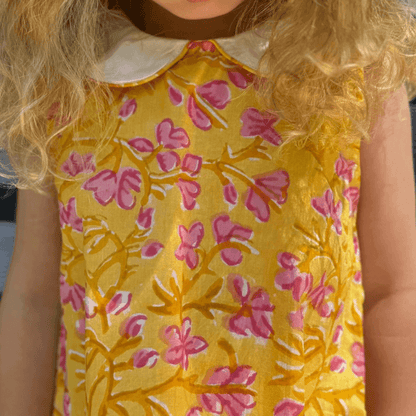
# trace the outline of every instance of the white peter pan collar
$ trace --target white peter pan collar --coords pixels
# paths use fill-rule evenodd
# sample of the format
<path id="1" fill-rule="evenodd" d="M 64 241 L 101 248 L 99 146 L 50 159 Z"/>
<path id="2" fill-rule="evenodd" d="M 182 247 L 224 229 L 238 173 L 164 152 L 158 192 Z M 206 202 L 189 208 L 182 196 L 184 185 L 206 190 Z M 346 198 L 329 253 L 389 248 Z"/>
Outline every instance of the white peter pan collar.
<path id="1" fill-rule="evenodd" d="M 120 85 L 143 81 L 153 76 L 165 67 L 174 62 L 183 52 L 190 40 L 173 39 L 154 36 L 145 33 L 129 22 L 129 25 L 121 27 L 112 32 L 104 58 L 98 64 L 104 71 L 105 79 L 98 79 L 91 74 L 91 78 L 97 81 L 111 84 Z M 213 39 L 226 55 L 236 61 L 248 70 L 257 72 L 259 62 L 268 47 L 271 30 L 271 22 L 267 22 L 256 29 L 238 34 L 232 37 Z"/>

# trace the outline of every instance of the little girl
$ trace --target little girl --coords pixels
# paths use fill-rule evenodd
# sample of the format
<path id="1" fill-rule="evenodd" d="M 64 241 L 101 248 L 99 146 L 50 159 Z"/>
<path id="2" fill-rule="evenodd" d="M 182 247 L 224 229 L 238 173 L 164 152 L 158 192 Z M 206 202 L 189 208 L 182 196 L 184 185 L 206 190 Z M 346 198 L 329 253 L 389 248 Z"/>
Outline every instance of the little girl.
<path id="1" fill-rule="evenodd" d="M 54 202 L 48 207 L 61 239 L 59 250 L 46 250 L 30 263 L 28 246 L 13 258 L 0 314 L 0 413 L 4 416 L 52 414 L 57 416 L 152 415 L 190 416 L 409 415 L 415 406 L 413 355 L 415 321 L 409 318 L 409 308 L 416 308 L 416 263 L 415 206 L 409 105 L 416 81 L 415 62 L 408 59 L 416 45 L 416 31 L 410 8 L 395 0 L 137 0 L 133 1 L 5 0 L 0 6 L 2 53 L 0 95 L 4 136 L 2 142 L 18 175 L 20 206 L 28 212 L 39 210 L 38 198 Z M 60 326 L 38 350 L 32 341 L 42 325 L 25 325 L 23 316 L 8 326 L 21 285 L 25 286 L 26 313 Z M 47 383 L 50 366 L 36 361 L 43 351 L 54 355 L 53 383 Z M 32 270 L 51 261 L 60 268 L 43 272 Z M 34 232 L 33 250 L 48 243 Z M 19 272 L 19 261 L 34 265 L 28 273 Z M 371 145 L 361 146 L 361 137 L 372 138 Z M 19 354 L 28 357 L 24 368 L 19 363 Z"/>

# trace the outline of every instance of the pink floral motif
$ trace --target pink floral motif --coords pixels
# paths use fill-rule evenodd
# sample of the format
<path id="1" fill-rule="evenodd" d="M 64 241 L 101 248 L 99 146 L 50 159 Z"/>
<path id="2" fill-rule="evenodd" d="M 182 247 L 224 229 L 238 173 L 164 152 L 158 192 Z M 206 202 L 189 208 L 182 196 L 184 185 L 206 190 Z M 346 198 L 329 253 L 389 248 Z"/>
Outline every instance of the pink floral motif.
<path id="1" fill-rule="evenodd" d="M 146 366 L 150 367 L 148 368 L 153 368 L 156 364 L 158 360 L 159 354 L 156 350 L 150 348 L 146 348 L 140 350 L 134 354 L 133 355 L 133 367 L 138 368 L 142 368 Z"/>
<path id="2" fill-rule="evenodd" d="M 71 404 L 70 397 L 69 393 L 65 392 L 64 395 L 63 400 L 63 404 L 64 416 L 71 416 L 72 412 L 72 408 Z"/>
<path id="3" fill-rule="evenodd" d="M 250 187 L 244 195 L 246 208 L 252 212 L 259 221 L 266 222 L 270 220 L 270 212 L 269 201 L 272 200 L 281 205 L 287 201 L 288 189 L 290 182 L 288 172 L 281 170 L 254 176 L 255 184 L 266 196 L 265 198 L 259 195 Z"/>
<path id="4" fill-rule="evenodd" d="M 212 228 L 215 240 L 217 244 L 230 241 L 232 239 L 243 241 L 251 239 L 253 235 L 253 231 L 248 228 L 243 227 L 237 223 L 231 221 L 229 216 L 225 214 L 216 217 L 212 223 Z M 221 250 L 221 258 L 226 265 L 233 266 L 241 264 L 242 260 L 242 256 L 241 251 L 237 248 L 226 248 Z"/>
<path id="5" fill-rule="evenodd" d="M 335 169 L 336 173 L 339 177 L 344 179 L 348 182 L 352 181 L 354 175 L 354 171 L 357 167 L 357 163 L 352 160 L 348 160 L 344 158 L 344 156 L 340 153 L 339 158 L 336 160 L 335 165 Z"/>
<path id="6" fill-rule="evenodd" d="M 199 407 L 194 407 L 189 410 L 186 414 L 186 416 L 202 416 L 202 414 L 203 408 L 198 406 Z"/>
<path id="7" fill-rule="evenodd" d="M 239 302 L 242 306 L 240 310 L 235 314 L 224 317 L 223 321 L 226 328 L 231 332 L 245 337 L 250 336 L 249 332 L 256 337 L 269 338 L 271 334 L 275 334 L 271 324 L 271 317 L 275 306 L 270 303 L 268 294 L 264 288 L 258 287 L 250 288 L 250 284 L 238 274 L 230 274 L 228 277 L 228 289 L 232 295 L 235 301 Z"/>
<path id="8" fill-rule="evenodd" d="M 209 131 L 212 127 L 212 123 L 210 119 L 198 106 L 193 96 L 190 95 L 187 100 L 187 112 L 191 120 L 196 127 L 204 131 Z"/>
<path id="9" fill-rule="evenodd" d="M 301 306 L 298 310 L 294 312 L 290 312 L 288 315 L 288 320 L 290 327 L 299 330 L 303 330 L 304 321 L 305 313 L 306 306 Z"/>
<path id="10" fill-rule="evenodd" d="M 342 226 L 341 219 L 342 207 L 342 203 L 340 200 L 335 206 L 333 194 L 332 189 L 328 189 L 320 199 L 319 197 L 311 199 L 311 204 L 313 208 L 325 218 L 330 217 L 333 219 L 334 223 L 331 227 L 335 230 L 338 235 L 342 235 Z"/>
<path id="11" fill-rule="evenodd" d="M 186 172 L 189 172 L 191 176 L 196 176 L 200 171 L 202 166 L 203 158 L 199 156 L 187 153 L 183 159 L 181 169 Z"/>
<path id="12" fill-rule="evenodd" d="M 85 294 L 85 288 L 75 282 L 72 286 L 67 283 L 65 279 L 64 275 L 60 274 L 60 293 L 61 303 L 64 305 L 71 304 L 73 311 L 77 312 L 83 308 L 83 302 Z"/>
<path id="13" fill-rule="evenodd" d="M 178 229 L 178 233 L 181 239 L 181 243 L 175 253 L 176 258 L 181 261 L 185 260 L 189 268 L 193 270 L 197 267 L 199 260 L 198 255 L 195 251 L 196 248 L 198 248 L 204 236 L 204 228 L 202 222 L 194 222 L 188 231 L 185 226 L 179 225 Z"/>
<path id="14" fill-rule="evenodd" d="M 237 204 L 238 198 L 238 193 L 234 185 L 230 180 L 229 183 L 225 186 L 223 188 L 224 199 L 226 203 L 231 204 L 229 205 L 234 206 Z"/>
<path id="15" fill-rule="evenodd" d="M 140 193 L 140 187 L 142 180 L 139 170 L 129 167 L 120 168 L 118 172 L 116 173 L 108 169 L 102 171 L 93 177 L 87 180 L 81 187 L 81 189 L 93 192 L 94 199 L 101 205 L 106 206 L 115 199 L 119 208 L 127 210 L 130 210 L 134 208 L 136 204 L 136 197 L 133 198 L 130 192 L 132 190 Z"/>
<path id="16" fill-rule="evenodd" d="M 65 224 L 70 226 L 75 231 L 82 234 L 83 228 L 82 219 L 77 215 L 76 210 L 76 201 L 73 196 L 68 202 L 67 207 L 60 201 L 58 201 L 60 213 L 60 227 L 63 228 Z"/>
<path id="17" fill-rule="evenodd" d="M 349 214 L 351 218 L 355 215 L 358 209 L 358 205 L 360 196 L 360 189 L 357 187 L 349 187 L 344 190 L 342 194 L 349 201 L 350 207 L 350 212 Z"/>
<path id="18" fill-rule="evenodd" d="M 151 259 L 157 256 L 164 246 L 164 245 L 157 241 L 152 241 L 148 240 L 145 245 L 141 248 L 141 258 L 144 259 Z"/>
<path id="19" fill-rule="evenodd" d="M 363 344 L 359 342 L 354 342 L 354 343 L 351 348 L 351 349 L 354 359 L 352 367 L 352 372 L 358 377 L 363 377 L 364 379 L 364 385 L 365 383 L 365 353 Z"/>
<path id="20" fill-rule="evenodd" d="M 174 124 L 171 119 L 166 119 L 156 126 L 156 136 L 158 143 L 167 149 L 175 149 L 188 148 L 190 145 L 190 140 L 188 135 L 183 128 L 174 128 Z"/>
<path id="21" fill-rule="evenodd" d="M 273 416 L 299 416 L 303 410 L 304 409 L 304 405 L 303 404 L 292 399 L 282 399 L 274 409 Z"/>
<path id="22" fill-rule="evenodd" d="M 183 104 L 184 100 L 184 96 L 182 92 L 177 88 L 171 85 L 169 85 L 168 89 L 168 93 L 171 103 L 175 106 L 179 106 Z"/>
<path id="23" fill-rule="evenodd" d="M 277 260 L 278 258 L 278 264 L 285 270 L 276 274 L 275 279 L 275 288 L 281 291 L 291 290 L 292 292 L 293 299 L 299 302 L 302 295 L 306 292 L 308 293 L 313 287 L 313 278 L 311 274 L 299 271 L 299 270 L 296 266 L 300 260 L 297 256 L 287 252 L 278 253 Z"/>
<path id="24" fill-rule="evenodd" d="M 204 51 L 206 51 L 215 52 L 216 48 L 216 46 L 210 41 L 193 41 L 188 44 L 188 49 L 190 50 L 199 47 Z"/>
<path id="25" fill-rule="evenodd" d="M 119 331 L 120 336 L 125 337 L 123 338 L 130 339 L 131 337 L 135 337 L 141 334 L 146 320 L 148 320 L 146 316 L 142 314 L 134 314 L 126 319 L 120 324 Z"/>
<path id="26" fill-rule="evenodd" d="M 184 208 L 187 210 L 191 210 L 195 208 L 196 204 L 196 199 L 199 195 L 201 191 L 201 187 L 198 182 L 194 181 L 186 181 L 181 178 L 179 178 L 176 184 L 181 192 L 183 203 Z"/>
<path id="27" fill-rule="evenodd" d="M 154 146 L 152 142 L 148 139 L 144 138 L 135 138 L 128 141 L 128 144 L 136 150 L 141 153 L 150 153 L 154 151 Z"/>
<path id="28" fill-rule="evenodd" d="M 347 366 L 346 360 L 339 356 L 335 356 L 331 358 L 330 365 L 330 370 L 333 372 L 342 373 L 346 370 Z"/>
<path id="29" fill-rule="evenodd" d="M 171 364 L 177 365 L 177 364 L 181 365 L 184 370 L 187 370 L 189 365 L 188 356 L 191 355 L 195 355 L 208 348 L 208 344 L 205 339 L 199 336 L 190 336 L 191 328 L 191 319 L 187 316 L 183 321 L 181 331 L 176 325 L 161 328 L 160 335 L 161 340 L 170 346 L 163 352 L 162 357 L 165 361 Z"/>
<path id="30" fill-rule="evenodd" d="M 230 89 L 227 82 L 223 80 L 214 80 L 197 87 L 196 92 L 213 107 L 217 109 L 221 110 L 225 109 L 230 102 L 232 97 Z"/>
<path id="31" fill-rule="evenodd" d="M 50 120 L 55 119 L 55 124 L 58 129 L 68 124 L 72 121 L 72 118 L 64 115 L 60 118 L 56 116 L 60 107 L 60 102 L 54 102 L 51 106 L 47 114 L 47 120 Z"/>
<path id="32" fill-rule="evenodd" d="M 131 292 L 125 291 L 117 291 L 111 300 L 106 306 L 106 313 L 109 314 L 118 315 L 122 312 L 128 310 L 129 306 L 130 307 L 132 296 Z"/>
<path id="33" fill-rule="evenodd" d="M 169 172 L 176 168 L 180 163 L 180 157 L 177 153 L 173 151 L 168 151 L 170 152 L 161 152 L 156 155 L 156 158 L 160 169 L 164 172 Z"/>
<path id="34" fill-rule="evenodd" d="M 275 117 L 270 117 L 270 115 L 265 115 L 261 114 L 259 110 L 253 107 L 246 109 L 241 117 L 241 119 L 243 126 L 240 133 L 242 137 L 248 138 L 252 138 L 261 137 L 262 139 L 267 141 L 274 146 L 278 146 L 282 144 L 282 139 L 280 135 L 273 127 L 273 126 L 279 119 Z"/>
<path id="35" fill-rule="evenodd" d="M 78 152 L 72 151 L 68 157 L 65 161 L 61 166 L 61 171 L 72 177 L 74 177 L 81 173 L 85 174 L 86 173 L 90 173 L 95 172 L 96 168 L 94 163 L 92 154 L 88 154 L 80 155 Z"/>
<path id="36" fill-rule="evenodd" d="M 153 208 L 148 208 L 144 210 L 141 206 L 139 213 L 138 218 L 136 222 L 140 229 L 145 230 L 149 229 L 153 226 L 155 209 Z"/>
<path id="37" fill-rule="evenodd" d="M 325 297 L 336 291 L 331 285 L 327 286 L 323 285 L 326 279 L 326 272 L 324 272 L 319 285 L 308 294 L 308 297 L 312 306 L 317 310 L 318 314 L 322 317 L 329 317 L 334 310 L 335 310 L 334 306 L 332 302 L 325 303 L 324 301 Z"/>
<path id="38" fill-rule="evenodd" d="M 255 76 L 255 75 L 246 71 L 228 71 L 228 76 L 230 80 L 237 88 L 244 89 L 248 88 L 248 86 L 252 83 Z"/>
<path id="39" fill-rule="evenodd" d="M 249 411 L 255 407 L 256 403 L 251 395 L 242 393 L 221 394 L 206 393 L 197 396 L 199 404 L 208 412 L 220 415 L 224 412 L 229 416 L 243 416 L 247 415 Z M 256 378 L 257 374 L 250 366 L 246 365 L 236 367 L 238 368 L 232 373 L 229 366 L 227 366 L 209 370 L 202 382 L 207 385 L 214 386 L 229 386 L 235 384 L 249 386 L 253 384 Z"/>
<path id="40" fill-rule="evenodd" d="M 119 117 L 125 122 L 129 118 L 136 112 L 137 108 L 137 104 L 136 99 L 129 99 L 124 102 L 124 103 L 119 112 Z"/>

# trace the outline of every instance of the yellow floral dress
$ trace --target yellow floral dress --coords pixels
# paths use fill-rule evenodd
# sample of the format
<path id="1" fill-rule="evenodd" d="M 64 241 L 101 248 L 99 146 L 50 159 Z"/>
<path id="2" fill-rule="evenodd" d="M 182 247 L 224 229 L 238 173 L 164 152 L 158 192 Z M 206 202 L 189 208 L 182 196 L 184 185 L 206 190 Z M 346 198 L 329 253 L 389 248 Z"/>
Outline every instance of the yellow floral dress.
<path id="1" fill-rule="evenodd" d="M 120 34 L 116 46 L 105 59 L 106 79 L 113 93 L 111 107 L 117 111 L 111 136 L 99 158 L 91 154 L 102 129 L 98 123 L 82 123 L 61 135 L 54 152 L 60 177 L 54 181 L 59 195 L 60 221 L 63 243 L 60 280 L 62 309 L 53 415 L 72 416 L 158 415 L 185 416 L 223 415 L 232 416 L 365 415 L 365 371 L 362 318 L 364 297 L 356 222 L 360 188 L 360 140 L 342 152 L 295 146 L 282 161 L 274 157 L 288 123 L 260 112 L 253 94 L 244 93 L 255 78 L 258 61 L 267 46 L 267 39 L 249 31 L 231 38 L 196 41 L 147 37 L 136 28 Z M 69 182 L 80 174 L 89 175 L 81 182 Z M 50 124 L 57 122 L 51 109 Z"/>

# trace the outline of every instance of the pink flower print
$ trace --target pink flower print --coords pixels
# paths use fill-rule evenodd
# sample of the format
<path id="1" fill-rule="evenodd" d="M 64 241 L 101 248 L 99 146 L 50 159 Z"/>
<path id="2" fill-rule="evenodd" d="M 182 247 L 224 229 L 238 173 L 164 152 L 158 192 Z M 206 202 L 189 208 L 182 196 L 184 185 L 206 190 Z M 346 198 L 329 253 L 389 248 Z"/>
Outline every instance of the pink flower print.
<path id="1" fill-rule="evenodd" d="M 76 312 L 83 308 L 83 302 L 85 295 L 85 288 L 76 283 L 72 286 L 67 283 L 64 276 L 61 273 L 60 280 L 60 295 L 61 301 L 63 305 L 71 304 L 73 312 Z"/>
<path id="2" fill-rule="evenodd" d="M 187 264 L 190 269 L 195 269 L 199 263 L 199 259 L 198 255 L 195 251 L 196 248 L 198 248 L 204 236 L 204 228 L 202 222 L 196 222 L 190 227 L 189 232 L 184 225 L 179 225 L 178 229 L 178 233 L 181 239 L 181 243 L 175 253 L 176 258 L 182 261 L 185 259 Z"/>
<path id="3" fill-rule="evenodd" d="M 72 121 L 72 118 L 65 115 L 61 117 L 55 117 L 58 112 L 60 106 L 60 102 L 56 102 L 54 103 L 53 103 L 49 110 L 47 114 L 47 120 L 50 120 L 55 119 L 55 124 L 57 128 L 60 128 L 68 124 Z"/>
<path id="4" fill-rule="evenodd" d="M 122 312 L 127 310 L 130 306 L 132 297 L 132 293 L 131 292 L 123 291 L 117 291 L 111 300 L 106 306 L 106 313 L 109 314 L 118 315 Z"/>
<path id="5" fill-rule="evenodd" d="M 82 219 L 77 215 L 76 210 L 76 201 L 74 197 L 73 197 L 68 201 L 67 208 L 65 206 L 62 202 L 58 201 L 60 213 L 60 227 L 63 228 L 65 224 L 70 226 L 73 230 L 77 232 L 82 233 L 83 229 Z"/>
<path id="6" fill-rule="evenodd" d="M 253 235 L 253 231 L 248 228 L 245 228 L 238 224 L 231 221 L 228 215 L 224 214 L 219 216 L 213 220 L 212 225 L 213 232 L 216 243 L 219 244 L 230 241 L 233 239 L 244 241 L 251 239 Z M 221 258 L 226 265 L 233 266 L 241 264 L 242 260 L 242 255 L 239 249 L 230 247 L 232 248 L 225 248 L 221 250 Z"/>
<path id="7" fill-rule="evenodd" d="M 343 329 L 342 325 L 337 325 L 336 329 L 335 329 L 333 337 L 332 342 L 337 345 L 340 346 L 341 340 L 343 333 Z"/>
<path id="8" fill-rule="evenodd" d="M 307 307 L 301 307 L 300 309 L 294 312 L 290 312 L 288 316 L 288 320 L 290 327 L 299 330 L 303 330 L 304 316 L 304 312 L 306 308 Z"/>
<path id="9" fill-rule="evenodd" d="M 133 367 L 138 368 L 142 368 L 146 366 L 150 367 L 148 368 L 153 368 L 156 364 L 158 360 L 159 354 L 156 350 L 150 348 L 146 348 L 140 350 L 134 354 L 133 355 Z"/>
<path id="10" fill-rule="evenodd" d="M 282 399 L 275 407 L 273 412 L 273 416 L 299 416 L 303 410 L 304 409 L 304 405 L 303 404 L 292 399 Z"/>
<path id="11" fill-rule="evenodd" d="M 168 152 L 162 152 L 157 154 L 156 157 L 160 169 L 164 172 L 169 172 L 176 168 L 180 163 L 180 157 L 176 152 L 172 151 Z"/>
<path id="12" fill-rule="evenodd" d="M 246 208 L 252 212 L 259 221 L 266 222 L 270 220 L 270 212 L 269 201 L 272 200 L 281 205 L 287 201 L 288 188 L 290 184 L 289 176 L 287 172 L 281 170 L 270 173 L 266 173 L 254 176 L 255 184 L 265 195 L 267 197 L 259 196 L 250 186 L 244 195 Z"/>
<path id="13" fill-rule="evenodd" d="M 354 359 L 352 366 L 352 372 L 358 377 L 363 377 L 364 379 L 364 385 L 365 383 L 365 352 L 364 348 L 362 344 L 358 342 L 356 342 L 352 345 L 351 349 Z"/>
<path id="14" fill-rule="evenodd" d="M 93 162 L 93 155 L 91 154 L 80 155 L 78 152 L 73 151 L 61 166 L 61 171 L 67 174 L 72 177 L 74 177 L 81 173 L 90 173 L 95 172 L 96 168 Z"/>
<path id="15" fill-rule="evenodd" d="M 229 204 L 234 207 L 237 203 L 238 197 L 238 193 L 234 185 L 230 180 L 229 182 L 223 189 L 224 198 L 225 202 Z"/>
<path id="16" fill-rule="evenodd" d="M 87 180 L 81 187 L 82 190 L 93 191 L 93 197 L 101 205 L 106 206 L 115 199 L 118 206 L 122 209 L 129 210 L 134 208 L 136 204 L 136 197 L 133 198 L 129 191 L 133 190 L 140 193 L 141 176 L 140 172 L 136 169 L 130 167 L 120 168 L 118 172 L 116 173 L 108 169 L 102 171 L 93 177 Z"/>
<path id="17" fill-rule="evenodd" d="M 183 104 L 184 99 L 184 95 L 183 94 L 180 90 L 176 88 L 171 85 L 169 85 L 168 92 L 171 103 L 175 106 L 179 106 Z"/>
<path id="18" fill-rule="evenodd" d="M 194 125 L 198 128 L 204 131 L 209 131 L 212 127 L 212 123 L 210 119 L 198 106 L 193 96 L 189 95 L 187 102 L 187 111 L 190 118 Z"/>
<path id="19" fill-rule="evenodd" d="M 190 145 L 190 140 L 188 135 L 183 128 L 174 128 L 174 125 L 171 119 L 166 119 L 156 126 L 156 137 L 159 144 L 164 146 L 164 148 L 169 149 L 175 149 L 188 148 Z"/>
<path id="20" fill-rule="evenodd" d="M 361 271 L 357 271 L 355 275 L 354 276 L 353 281 L 358 284 L 361 284 L 362 282 L 362 273 Z"/>
<path id="21" fill-rule="evenodd" d="M 206 51 L 215 52 L 216 48 L 216 47 L 212 42 L 208 41 L 193 41 L 188 44 L 188 48 L 189 50 L 199 47 L 204 51 Z"/>
<path id="22" fill-rule="evenodd" d="M 160 336 L 161 340 L 170 346 L 163 353 L 162 358 L 167 362 L 174 365 L 179 364 L 181 365 L 183 369 L 187 370 L 189 364 L 188 355 L 195 355 L 208 348 L 208 344 L 205 339 L 199 336 L 190 336 L 191 328 L 191 319 L 187 316 L 183 321 L 181 330 L 176 326 L 163 327 L 160 332 Z"/>
<path id="23" fill-rule="evenodd" d="M 292 292 L 293 299 L 299 302 L 301 297 L 305 292 L 309 293 L 313 285 L 313 279 L 311 275 L 303 272 L 301 273 L 296 266 L 300 260 L 297 256 L 287 252 L 278 253 L 277 260 L 278 258 L 278 264 L 285 270 L 276 274 L 274 283 L 276 288 L 281 291 L 286 290 L 291 290 Z"/>
<path id="24" fill-rule="evenodd" d="M 199 407 L 194 407 L 189 410 L 186 414 L 186 416 L 202 416 L 202 414 L 203 408 L 198 406 Z"/>
<path id="25" fill-rule="evenodd" d="M 331 359 L 330 364 L 330 371 L 338 373 L 343 373 L 347 367 L 347 365 L 346 360 L 339 356 L 335 356 Z"/>
<path id="26" fill-rule="evenodd" d="M 183 159 L 181 169 L 186 172 L 189 172 L 191 176 L 196 176 L 200 171 L 202 166 L 203 158 L 199 156 L 187 153 Z"/>
<path id="27" fill-rule="evenodd" d="M 342 226 L 340 218 L 342 211 L 342 203 L 340 200 L 335 206 L 334 203 L 333 193 L 331 189 L 328 189 L 320 199 L 319 197 L 311 199 L 311 204 L 313 208 L 325 218 L 330 217 L 333 219 L 334 223 L 331 227 L 335 230 L 338 235 L 342 235 Z"/>
<path id="28" fill-rule="evenodd" d="M 313 279 L 311 275 L 305 272 L 301 272 L 297 269 L 287 270 L 278 273 L 275 277 L 275 287 L 279 290 L 291 290 L 292 292 L 293 299 L 299 302 L 301 297 L 306 291 L 308 294 L 312 287 L 313 283 Z"/>
<path id="29" fill-rule="evenodd" d="M 121 109 L 120 108 L 119 117 L 124 121 L 125 121 L 132 115 L 136 112 L 137 108 L 137 104 L 136 99 L 130 99 L 125 101 Z"/>
<path id="30" fill-rule="evenodd" d="M 278 146 L 282 144 L 282 139 L 279 133 L 277 133 L 273 126 L 279 119 L 275 117 L 263 116 L 260 111 L 255 108 L 248 108 L 241 117 L 241 119 L 243 126 L 240 133 L 242 137 L 249 138 L 255 138 L 259 136 L 273 145 Z"/>
<path id="31" fill-rule="evenodd" d="M 339 177 L 344 179 L 348 182 L 351 182 L 353 178 L 354 171 L 357 165 L 354 161 L 345 159 L 341 153 L 338 159 L 336 160 L 335 165 L 335 169 L 336 173 Z"/>
<path id="32" fill-rule="evenodd" d="M 64 394 L 63 405 L 64 416 L 71 416 L 72 412 L 72 407 L 69 393 L 65 392 Z"/>
<path id="33" fill-rule="evenodd" d="M 205 100 L 212 106 L 217 109 L 222 110 L 230 103 L 231 99 L 231 91 L 229 87 L 227 82 L 223 80 L 214 80 L 196 88 L 196 92 Z"/>
<path id="34" fill-rule="evenodd" d="M 336 291 L 331 285 L 327 286 L 323 286 L 326 279 L 326 271 L 322 277 L 319 285 L 309 293 L 308 297 L 311 301 L 311 305 L 317 310 L 318 314 L 322 317 L 329 317 L 332 311 L 334 311 L 334 306 L 332 302 L 324 303 L 324 300 L 326 296 Z"/>
<path id="35" fill-rule="evenodd" d="M 155 209 L 153 208 L 148 208 L 144 210 L 143 211 L 143 207 L 140 208 L 140 209 L 138 218 L 136 222 L 139 228 L 143 230 L 146 230 L 151 228 L 154 221 L 154 217 Z"/>
<path id="36" fill-rule="evenodd" d="M 271 324 L 271 316 L 275 306 L 270 303 L 268 293 L 262 287 L 256 287 L 250 288 L 250 284 L 239 275 L 231 274 L 228 277 L 228 288 L 234 299 L 242 305 L 241 309 L 235 314 L 224 318 L 225 327 L 231 332 L 245 337 L 250 336 L 249 330 L 253 336 L 267 339 L 274 331 Z"/>
<path id="37" fill-rule="evenodd" d="M 201 191 L 201 187 L 198 182 L 194 181 L 184 181 L 181 177 L 176 184 L 182 194 L 183 206 L 186 210 L 193 210 L 196 205 L 196 197 L 198 197 Z"/>
<path id="38" fill-rule="evenodd" d="M 230 80 L 237 88 L 241 89 L 245 89 L 252 83 L 255 75 L 246 71 L 228 71 L 228 76 Z"/>
<path id="39" fill-rule="evenodd" d="M 127 339 L 138 336 L 142 333 L 145 322 L 148 318 L 142 314 L 135 314 L 124 320 L 120 325 L 119 330 L 119 335 Z"/>
<path id="40" fill-rule="evenodd" d="M 354 250 L 355 254 L 358 259 L 360 259 L 360 253 L 359 240 L 357 234 L 355 234 L 353 238 Z"/>
<path id="41" fill-rule="evenodd" d="M 66 343 L 67 331 L 63 322 L 62 321 L 60 326 L 59 343 L 60 347 L 59 356 L 59 366 L 62 370 L 66 377 L 66 370 L 67 372 L 66 365 Z"/>
<path id="42" fill-rule="evenodd" d="M 142 247 L 141 252 L 141 258 L 144 259 L 151 259 L 157 256 L 164 246 L 164 245 L 157 241 L 148 241 L 146 245 Z"/>
<path id="43" fill-rule="evenodd" d="M 139 152 L 144 153 L 150 153 L 154 151 L 154 147 L 153 143 L 149 140 L 145 138 L 135 138 L 128 141 L 128 144 L 132 147 Z"/>
<path id="44" fill-rule="evenodd" d="M 198 401 L 206 411 L 212 413 L 220 415 L 224 412 L 229 416 L 244 416 L 248 414 L 249 410 L 255 407 L 256 403 L 251 395 L 242 393 L 222 394 L 206 393 L 197 396 Z M 238 366 L 232 374 L 229 366 L 209 370 L 202 382 L 207 385 L 212 386 L 227 386 L 235 384 L 249 386 L 253 384 L 256 378 L 257 374 L 249 365 Z"/>
<path id="45" fill-rule="evenodd" d="M 350 206 L 350 210 L 349 214 L 351 218 L 355 215 L 358 209 L 358 205 L 360 196 L 360 189 L 357 187 L 349 187 L 343 191 L 343 195 L 349 202 Z"/>

